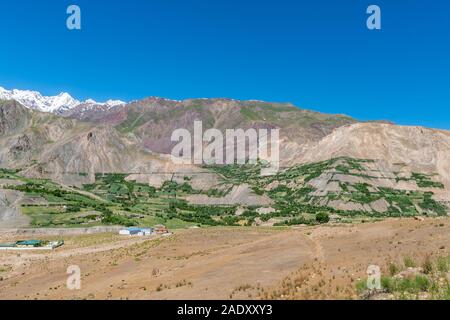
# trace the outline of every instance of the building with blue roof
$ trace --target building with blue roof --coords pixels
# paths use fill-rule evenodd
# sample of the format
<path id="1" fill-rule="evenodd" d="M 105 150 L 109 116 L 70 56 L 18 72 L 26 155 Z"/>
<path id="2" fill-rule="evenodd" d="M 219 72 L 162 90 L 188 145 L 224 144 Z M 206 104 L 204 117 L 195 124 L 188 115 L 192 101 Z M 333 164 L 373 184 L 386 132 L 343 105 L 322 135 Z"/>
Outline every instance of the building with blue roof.
<path id="1" fill-rule="evenodd" d="M 153 229 L 151 228 L 143 228 L 132 227 L 124 229 L 123 229 L 119 231 L 120 236 L 121 235 L 134 236 L 147 236 L 152 234 L 153 233 Z"/>

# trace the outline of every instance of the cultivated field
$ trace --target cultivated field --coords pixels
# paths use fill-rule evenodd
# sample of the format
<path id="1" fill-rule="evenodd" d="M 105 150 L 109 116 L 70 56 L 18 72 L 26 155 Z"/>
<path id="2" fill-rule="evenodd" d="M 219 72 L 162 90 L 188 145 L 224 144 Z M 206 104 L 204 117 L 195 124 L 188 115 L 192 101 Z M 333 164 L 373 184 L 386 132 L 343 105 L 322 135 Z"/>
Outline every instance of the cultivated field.
<path id="1" fill-rule="evenodd" d="M 290 228 L 218 227 L 178 230 L 170 237 L 138 238 L 121 237 L 110 233 L 90 235 L 74 235 L 64 237 L 66 245 L 52 252 L 0 252 L 0 299 L 333 299 L 358 299 L 356 288 L 358 282 L 366 277 L 366 270 L 369 265 L 379 265 L 384 275 L 389 272 L 390 263 L 401 264 L 407 256 L 419 265 L 428 257 L 448 256 L 450 251 L 450 219 L 444 217 L 419 221 L 410 218 L 392 219 L 372 223 L 307 226 Z M 71 265 L 78 265 L 82 270 L 81 290 L 71 291 L 66 288 L 67 268 Z M 0 232 L 0 242 L 18 240 L 19 236 L 13 233 Z M 58 237 L 37 235 L 38 238 L 53 239 Z"/>

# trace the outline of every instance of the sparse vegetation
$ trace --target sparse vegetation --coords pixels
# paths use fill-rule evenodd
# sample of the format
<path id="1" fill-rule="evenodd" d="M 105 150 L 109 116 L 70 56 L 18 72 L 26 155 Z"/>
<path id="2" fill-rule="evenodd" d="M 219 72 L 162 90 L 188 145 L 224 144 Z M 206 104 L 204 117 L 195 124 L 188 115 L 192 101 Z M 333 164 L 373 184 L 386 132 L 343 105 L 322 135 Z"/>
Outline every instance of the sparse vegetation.
<path id="1" fill-rule="evenodd" d="M 416 267 L 416 262 L 410 257 L 408 256 L 404 258 L 404 266 L 407 268 L 412 268 Z"/>
<path id="2" fill-rule="evenodd" d="M 390 276 L 383 276 L 381 279 L 381 290 L 371 290 L 367 288 L 367 281 L 363 280 L 357 283 L 356 288 L 361 297 L 376 297 L 383 294 L 383 298 L 394 299 L 421 299 L 446 300 L 450 299 L 450 284 L 447 275 L 447 263 L 450 257 L 439 257 L 434 261 L 428 255 L 423 262 L 422 267 L 417 269 L 415 261 L 408 257 L 404 257 L 405 270 L 401 271 L 397 266 L 393 267 L 389 266 Z"/>

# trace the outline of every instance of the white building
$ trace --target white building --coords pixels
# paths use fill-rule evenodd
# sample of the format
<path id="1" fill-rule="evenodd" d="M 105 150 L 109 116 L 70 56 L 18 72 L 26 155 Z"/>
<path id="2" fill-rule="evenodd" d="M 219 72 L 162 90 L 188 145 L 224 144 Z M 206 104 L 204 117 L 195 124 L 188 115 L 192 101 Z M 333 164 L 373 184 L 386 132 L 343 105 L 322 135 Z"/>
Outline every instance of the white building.
<path id="1" fill-rule="evenodd" d="M 148 236 L 152 234 L 153 232 L 154 231 L 150 228 L 127 228 L 119 231 L 119 235 L 123 235 L 132 236 L 134 235 L 139 236 Z"/>

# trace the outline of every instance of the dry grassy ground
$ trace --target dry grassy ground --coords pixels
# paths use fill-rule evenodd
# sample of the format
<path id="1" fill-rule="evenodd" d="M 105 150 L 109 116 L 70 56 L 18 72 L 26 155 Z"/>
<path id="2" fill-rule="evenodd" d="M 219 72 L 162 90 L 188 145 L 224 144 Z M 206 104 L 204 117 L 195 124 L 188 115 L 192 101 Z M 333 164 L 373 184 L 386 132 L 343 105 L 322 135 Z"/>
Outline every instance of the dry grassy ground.
<path id="1" fill-rule="evenodd" d="M 450 254 L 450 218 L 419 220 L 399 219 L 356 225 L 327 225 L 316 227 L 301 227 L 292 229 L 238 228 L 215 228 L 182 230 L 167 238 L 129 238 L 111 234 L 84 235 L 65 237 L 66 245 L 52 252 L 0 252 L 0 299 L 243 299 L 341 299 L 356 298 L 355 282 L 365 277 L 367 267 L 372 264 L 379 265 L 385 273 L 390 262 L 401 262 L 405 256 L 410 256 L 420 264 L 426 255 L 437 256 Z M 71 265 L 78 265 L 82 272 L 82 288 L 78 291 L 71 291 L 66 288 L 66 268 Z M 16 236 L 0 233 L 0 242 L 17 240 Z"/>

